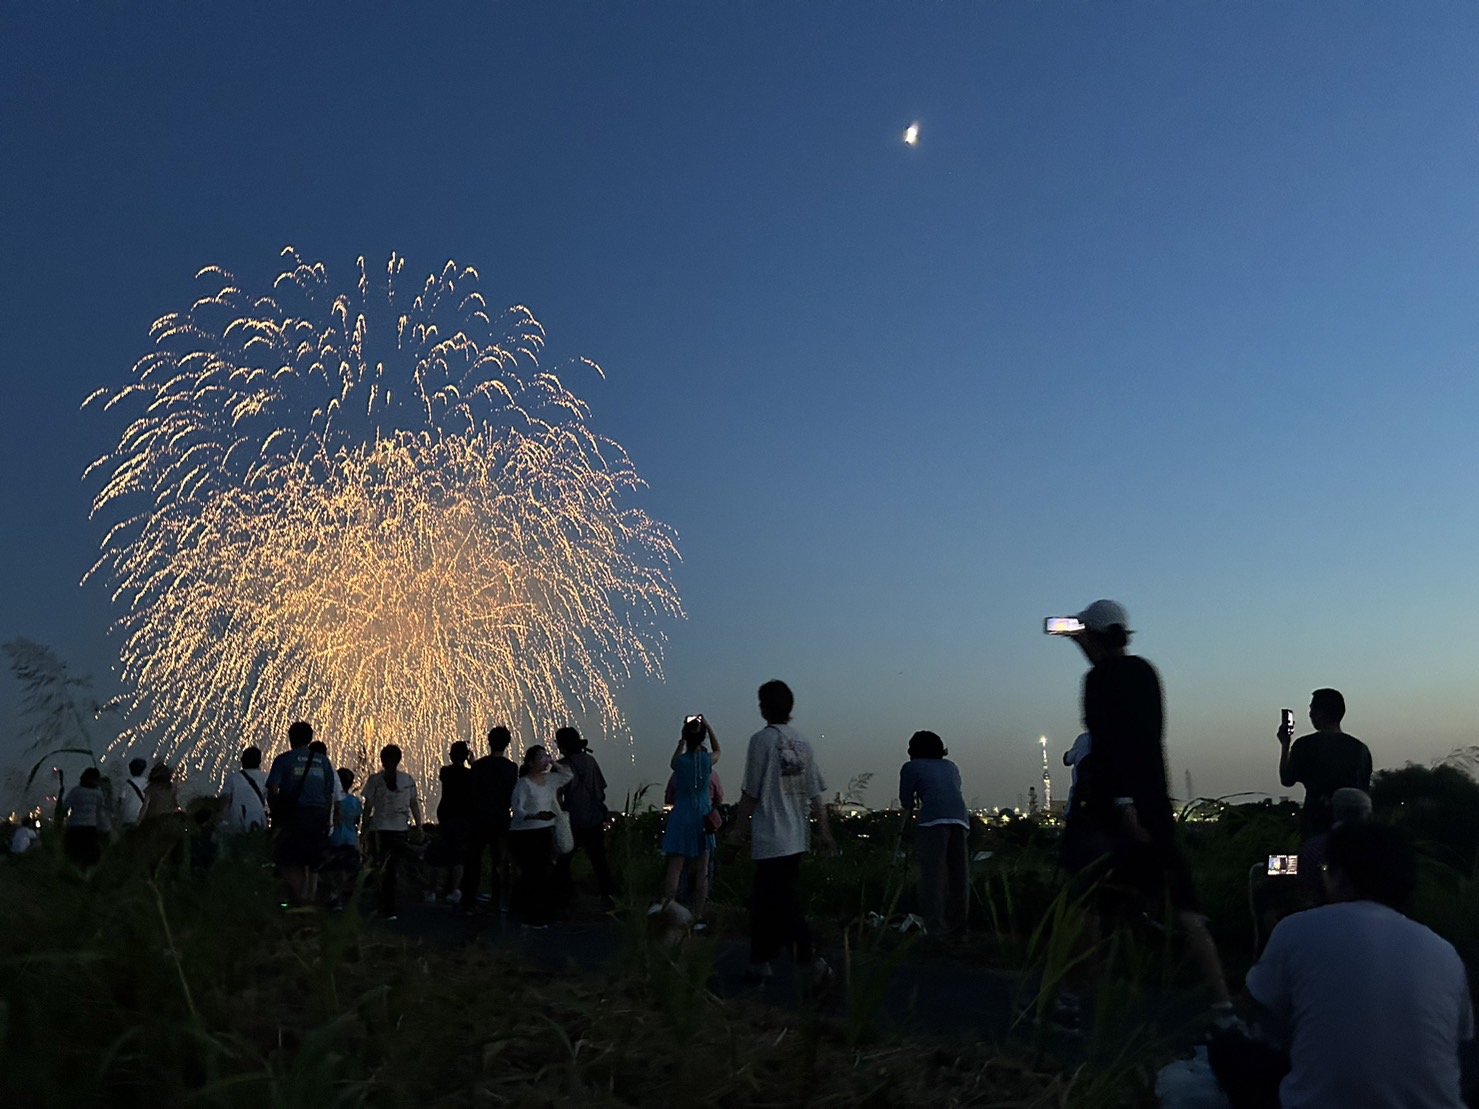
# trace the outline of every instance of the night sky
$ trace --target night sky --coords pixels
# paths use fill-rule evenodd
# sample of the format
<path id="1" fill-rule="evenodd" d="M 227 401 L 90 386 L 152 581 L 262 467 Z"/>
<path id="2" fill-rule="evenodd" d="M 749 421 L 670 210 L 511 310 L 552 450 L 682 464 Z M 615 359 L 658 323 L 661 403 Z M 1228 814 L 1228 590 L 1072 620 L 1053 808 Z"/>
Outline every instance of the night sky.
<path id="1" fill-rule="evenodd" d="M 667 623 L 666 681 L 635 681 L 619 694 L 633 734 L 596 741 L 614 793 L 661 778 L 685 713 L 704 711 L 733 750 L 725 782 L 735 787 L 761 680 L 787 679 L 830 786 L 875 771 L 869 802 L 887 803 L 912 730 L 943 735 L 975 802 L 1013 805 L 1037 777 L 1041 733 L 1055 761 L 1078 731 L 1079 652 L 1041 634 L 1041 621 L 1107 595 L 1123 602 L 1166 687 L 1173 792 L 1277 792 L 1277 711 L 1335 685 L 1379 767 L 1430 761 L 1476 739 L 1474 502 L 1479 402 L 1479 9 L 1461 5 L 953 3 L 380 4 L 8 4 L 0 12 L 0 325 L 5 355 L 0 635 L 47 642 L 108 693 L 116 655 L 106 588 L 79 585 L 103 537 L 81 471 L 116 442 L 118 426 L 80 401 L 126 382 L 155 318 L 189 306 L 197 269 L 216 263 L 265 288 L 289 243 L 348 284 L 358 255 L 377 267 L 395 250 L 420 274 L 453 259 L 477 267 L 494 304 L 526 303 L 548 329 L 550 363 L 590 357 L 607 376 L 566 381 L 590 403 L 594 429 L 624 444 L 649 486 L 636 503 L 679 531 L 685 620 Z M 16 685 L 0 686 L 0 763 L 20 763 Z"/>

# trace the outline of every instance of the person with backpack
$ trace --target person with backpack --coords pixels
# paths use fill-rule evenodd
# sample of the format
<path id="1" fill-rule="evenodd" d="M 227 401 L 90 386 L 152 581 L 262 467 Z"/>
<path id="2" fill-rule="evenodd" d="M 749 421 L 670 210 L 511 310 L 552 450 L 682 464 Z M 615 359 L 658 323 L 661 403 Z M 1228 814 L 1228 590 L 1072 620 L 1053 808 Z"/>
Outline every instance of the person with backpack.
<path id="1" fill-rule="evenodd" d="M 290 726 L 288 734 L 290 749 L 274 759 L 267 781 L 268 805 L 275 842 L 275 857 L 295 904 L 310 904 L 316 894 L 316 870 L 325 855 L 331 820 L 338 818 L 337 778 L 328 757 L 311 749 L 313 730 L 309 722 L 297 721 Z"/>

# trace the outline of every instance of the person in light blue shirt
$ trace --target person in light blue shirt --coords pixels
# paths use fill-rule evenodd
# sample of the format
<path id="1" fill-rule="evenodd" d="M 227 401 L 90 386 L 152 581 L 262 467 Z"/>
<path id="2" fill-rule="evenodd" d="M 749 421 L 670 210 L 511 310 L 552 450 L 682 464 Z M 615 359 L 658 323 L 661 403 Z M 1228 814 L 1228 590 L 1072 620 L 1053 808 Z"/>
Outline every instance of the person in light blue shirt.
<path id="1" fill-rule="evenodd" d="M 899 794 L 906 821 L 918 811 L 914 841 L 921 874 L 919 894 L 927 935 L 944 939 L 966 938 L 969 906 L 969 881 L 967 843 L 969 823 L 959 770 L 946 756 L 946 748 L 937 733 L 920 730 L 911 737 L 908 748 L 910 760 L 901 767 Z"/>
<path id="2" fill-rule="evenodd" d="M 351 792 L 355 778 L 353 770 L 341 767 L 337 772 L 344 794 L 340 801 L 336 822 L 329 838 L 329 846 L 337 848 L 345 847 L 359 850 L 359 824 L 363 810 L 363 801 Z"/>
<path id="3" fill-rule="evenodd" d="M 343 907 L 350 887 L 362 863 L 359 835 L 359 826 L 363 811 L 363 800 L 351 792 L 355 779 L 355 773 L 349 768 L 339 768 L 337 773 L 343 792 L 338 804 L 333 826 L 328 839 L 328 852 L 323 871 L 328 883 L 330 907 L 337 910 Z"/>

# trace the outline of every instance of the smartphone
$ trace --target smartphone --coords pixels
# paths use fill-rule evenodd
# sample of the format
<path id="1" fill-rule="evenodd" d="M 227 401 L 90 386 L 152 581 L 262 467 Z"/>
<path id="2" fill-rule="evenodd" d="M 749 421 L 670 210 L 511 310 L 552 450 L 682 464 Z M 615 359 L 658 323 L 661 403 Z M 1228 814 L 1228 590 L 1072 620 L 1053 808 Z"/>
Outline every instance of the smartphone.
<path id="1" fill-rule="evenodd" d="M 693 715 L 685 716 L 685 725 L 702 721 L 703 718 L 701 714 L 697 714 Z"/>
<path id="2" fill-rule="evenodd" d="M 1294 715 L 1292 709 L 1286 708 L 1281 710 L 1281 732 L 1292 737 L 1294 729 Z"/>
<path id="3" fill-rule="evenodd" d="M 1298 876 L 1298 856 L 1294 854 L 1275 854 L 1268 857 L 1266 872 L 1268 876 Z"/>
<path id="4" fill-rule="evenodd" d="M 1051 635 L 1066 636 L 1077 634 L 1085 630 L 1084 624 L 1076 617 L 1049 617 L 1044 619 L 1044 634 Z"/>

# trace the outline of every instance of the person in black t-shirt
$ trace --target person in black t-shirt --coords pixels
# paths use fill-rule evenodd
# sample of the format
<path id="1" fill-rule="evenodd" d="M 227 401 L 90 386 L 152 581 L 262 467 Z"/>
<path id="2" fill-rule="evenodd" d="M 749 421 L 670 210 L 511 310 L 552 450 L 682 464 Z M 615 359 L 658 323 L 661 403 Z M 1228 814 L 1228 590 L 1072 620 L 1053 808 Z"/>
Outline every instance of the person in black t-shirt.
<path id="1" fill-rule="evenodd" d="M 1349 788 L 1369 793 L 1372 773 L 1372 762 L 1369 749 L 1361 740 L 1342 732 L 1341 725 L 1346 709 L 1342 693 L 1323 687 L 1312 692 L 1308 718 L 1316 731 L 1297 739 L 1292 739 L 1292 729 L 1281 726 L 1277 734 L 1281 746 L 1280 781 L 1287 788 L 1303 782 L 1307 794 L 1301 810 L 1301 838 L 1306 841 L 1319 834 L 1330 830 L 1333 821 L 1332 799 L 1336 789 Z"/>
<path id="2" fill-rule="evenodd" d="M 501 875 L 511 819 L 511 798 L 519 773 L 518 765 L 505 756 L 512 740 L 508 727 L 494 726 L 488 733 L 489 754 L 473 762 L 469 775 L 469 817 L 466 859 L 462 876 L 460 910 L 470 913 L 475 909 L 483 871 L 484 853 L 491 854 L 492 909 L 496 913 L 499 909 L 501 894 Z"/>
<path id="3" fill-rule="evenodd" d="M 1125 608 L 1112 600 L 1098 600 L 1078 615 L 1085 628 L 1072 637 L 1093 665 L 1083 683 L 1083 723 L 1092 740 L 1091 752 L 1082 762 L 1090 788 L 1075 818 L 1090 821 L 1107 851 L 1110 880 L 1136 889 L 1150 912 L 1160 897 L 1167 896 L 1190 940 L 1195 957 L 1219 1007 L 1231 1004 L 1217 951 L 1198 907 L 1195 887 L 1188 864 L 1176 845 L 1176 822 L 1168 794 L 1163 742 L 1164 720 L 1162 690 L 1158 674 L 1148 661 L 1126 652 L 1130 634 Z"/>

